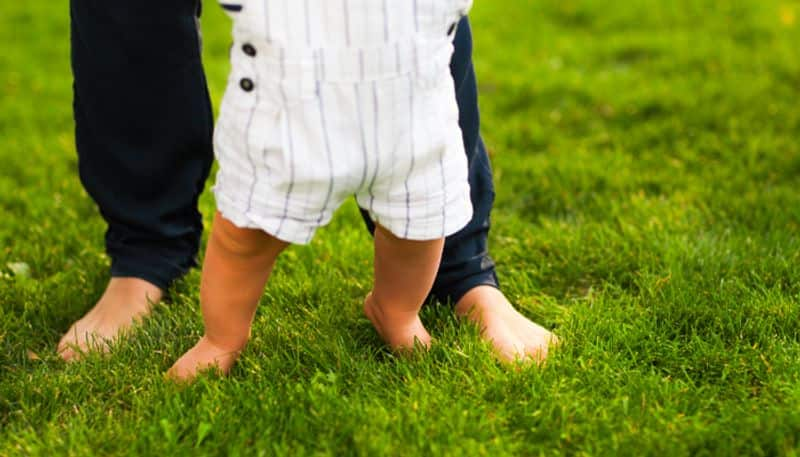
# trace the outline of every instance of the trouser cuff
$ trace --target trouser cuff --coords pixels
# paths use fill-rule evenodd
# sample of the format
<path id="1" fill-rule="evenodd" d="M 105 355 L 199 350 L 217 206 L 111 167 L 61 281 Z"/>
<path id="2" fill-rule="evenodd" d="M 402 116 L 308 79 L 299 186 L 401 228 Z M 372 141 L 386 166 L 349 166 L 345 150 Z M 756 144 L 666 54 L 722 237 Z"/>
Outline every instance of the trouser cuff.
<path id="1" fill-rule="evenodd" d="M 134 277 L 147 281 L 165 291 L 167 290 L 174 281 L 184 275 L 191 267 L 195 265 L 194 261 L 184 266 L 178 265 L 168 260 L 155 256 L 144 257 L 140 256 L 134 257 L 127 256 L 123 257 L 117 256 L 116 258 L 112 257 L 111 274 L 112 277 Z"/>
<path id="2" fill-rule="evenodd" d="M 431 291 L 431 295 L 441 303 L 454 305 L 468 292 L 474 288 L 480 286 L 490 286 L 499 289 L 500 285 L 496 272 L 493 267 L 491 270 L 479 272 L 469 276 L 463 277 L 457 281 L 449 285 L 436 287 Z"/>

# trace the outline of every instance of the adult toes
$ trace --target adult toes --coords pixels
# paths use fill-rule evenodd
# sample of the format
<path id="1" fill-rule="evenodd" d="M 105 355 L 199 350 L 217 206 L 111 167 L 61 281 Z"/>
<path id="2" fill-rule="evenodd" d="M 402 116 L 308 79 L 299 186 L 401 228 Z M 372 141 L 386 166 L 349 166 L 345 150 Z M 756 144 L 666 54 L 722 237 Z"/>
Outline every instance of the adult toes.
<path id="1" fill-rule="evenodd" d="M 502 362 L 509 363 L 516 363 L 525 357 L 525 346 L 523 342 L 514 336 L 510 335 L 505 335 L 501 338 L 491 340 L 491 341 L 495 354 Z"/>
<path id="2" fill-rule="evenodd" d="M 80 352 L 75 349 L 73 345 L 66 345 L 62 347 L 60 346 L 58 350 L 58 353 L 61 358 L 67 362 L 76 361 L 80 353 Z"/>
<path id="3" fill-rule="evenodd" d="M 525 361 L 534 363 L 539 364 L 543 363 L 546 359 L 548 355 L 548 348 L 545 344 L 544 346 L 526 346 L 524 353 L 525 353 Z"/>
<path id="4" fill-rule="evenodd" d="M 77 338 L 74 325 L 62 336 L 59 342 L 56 349 L 57 354 L 65 360 L 67 361 L 71 360 L 75 357 L 76 353 L 73 347 Z"/>

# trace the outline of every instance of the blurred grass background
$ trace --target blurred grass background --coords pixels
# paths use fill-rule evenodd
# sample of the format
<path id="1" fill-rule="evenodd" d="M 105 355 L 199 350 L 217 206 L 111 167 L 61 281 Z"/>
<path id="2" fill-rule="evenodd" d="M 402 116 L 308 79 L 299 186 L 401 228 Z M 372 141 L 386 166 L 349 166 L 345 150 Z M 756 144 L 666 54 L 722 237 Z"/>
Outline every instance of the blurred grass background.
<path id="1" fill-rule="evenodd" d="M 474 327 L 459 325 L 447 307 L 427 307 L 423 317 L 440 342 L 427 358 L 400 361 L 385 352 L 359 308 L 370 283 L 371 247 L 351 202 L 309 247 L 290 249 L 281 260 L 257 317 L 252 344 L 229 380 L 206 379 L 183 391 L 162 381 L 161 374 L 202 332 L 197 300 L 198 272 L 177 283 L 171 300 L 108 357 L 96 356 L 68 367 L 53 355 L 60 334 L 97 299 L 108 277 L 102 241 L 104 224 L 79 184 L 73 140 L 67 1 L 8 2 L 0 5 L 0 379 L 0 455 L 196 454 L 217 455 L 281 454 L 618 455 L 796 455 L 800 437 L 800 108 L 800 2 L 784 0 L 618 0 L 527 0 L 477 1 L 472 15 L 484 134 L 492 155 L 497 191 L 491 245 L 505 291 L 526 315 L 557 331 L 565 343 L 545 367 L 515 371 L 496 365 Z M 204 5 L 205 60 L 214 101 L 218 105 L 228 68 L 229 24 L 213 1 Z M 207 192 L 201 202 L 207 218 L 214 205 Z"/>

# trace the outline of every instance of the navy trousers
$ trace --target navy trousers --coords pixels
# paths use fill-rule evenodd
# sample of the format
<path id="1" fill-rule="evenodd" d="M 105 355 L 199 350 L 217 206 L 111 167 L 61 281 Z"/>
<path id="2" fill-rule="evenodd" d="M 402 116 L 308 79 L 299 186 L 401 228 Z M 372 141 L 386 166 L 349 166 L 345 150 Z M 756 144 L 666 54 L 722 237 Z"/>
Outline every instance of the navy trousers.
<path id="1" fill-rule="evenodd" d="M 107 223 L 106 249 L 111 261 L 111 276 L 141 278 L 164 288 L 195 265 L 203 227 L 197 204 L 213 160 L 212 142 L 213 116 L 201 59 L 197 18 L 200 8 L 200 0 L 174 0 L 167 2 L 152 0 L 70 0 L 73 83 L 74 87 L 74 110 L 80 179 Z M 446 240 L 442 263 L 432 293 L 440 301 L 455 301 L 476 285 L 498 286 L 494 265 L 488 254 L 487 239 L 494 192 L 488 156 L 480 136 L 476 81 L 472 60 L 472 39 L 469 24 L 466 18 L 458 27 L 451 69 L 456 85 L 464 143 L 469 160 L 469 178 L 475 215 L 469 225 Z M 365 214 L 367 227 L 374 228 Z"/>

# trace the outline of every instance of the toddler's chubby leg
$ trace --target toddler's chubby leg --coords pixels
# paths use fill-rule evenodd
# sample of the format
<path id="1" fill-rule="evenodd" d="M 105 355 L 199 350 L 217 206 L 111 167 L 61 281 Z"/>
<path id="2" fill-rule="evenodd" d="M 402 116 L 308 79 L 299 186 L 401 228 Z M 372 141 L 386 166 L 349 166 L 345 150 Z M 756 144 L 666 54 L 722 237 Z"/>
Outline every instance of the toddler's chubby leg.
<path id="1" fill-rule="evenodd" d="M 175 380 L 192 380 L 200 370 L 211 368 L 227 373 L 247 343 L 253 318 L 265 285 L 278 256 L 288 244 L 260 230 L 238 228 L 217 212 L 208 244 L 202 272 L 200 295 L 205 328 L 205 335 L 171 367 L 167 374 Z"/>
<path id="2" fill-rule="evenodd" d="M 383 227 L 377 226 L 375 232 L 375 284 L 373 290 L 366 298 L 364 308 L 366 314 L 382 338 L 393 350 L 406 351 L 413 349 L 416 343 L 427 348 L 430 344 L 431 338 L 420 320 L 418 313 L 430 291 L 441 259 L 444 239 L 428 241 L 416 241 L 400 239 Z"/>

